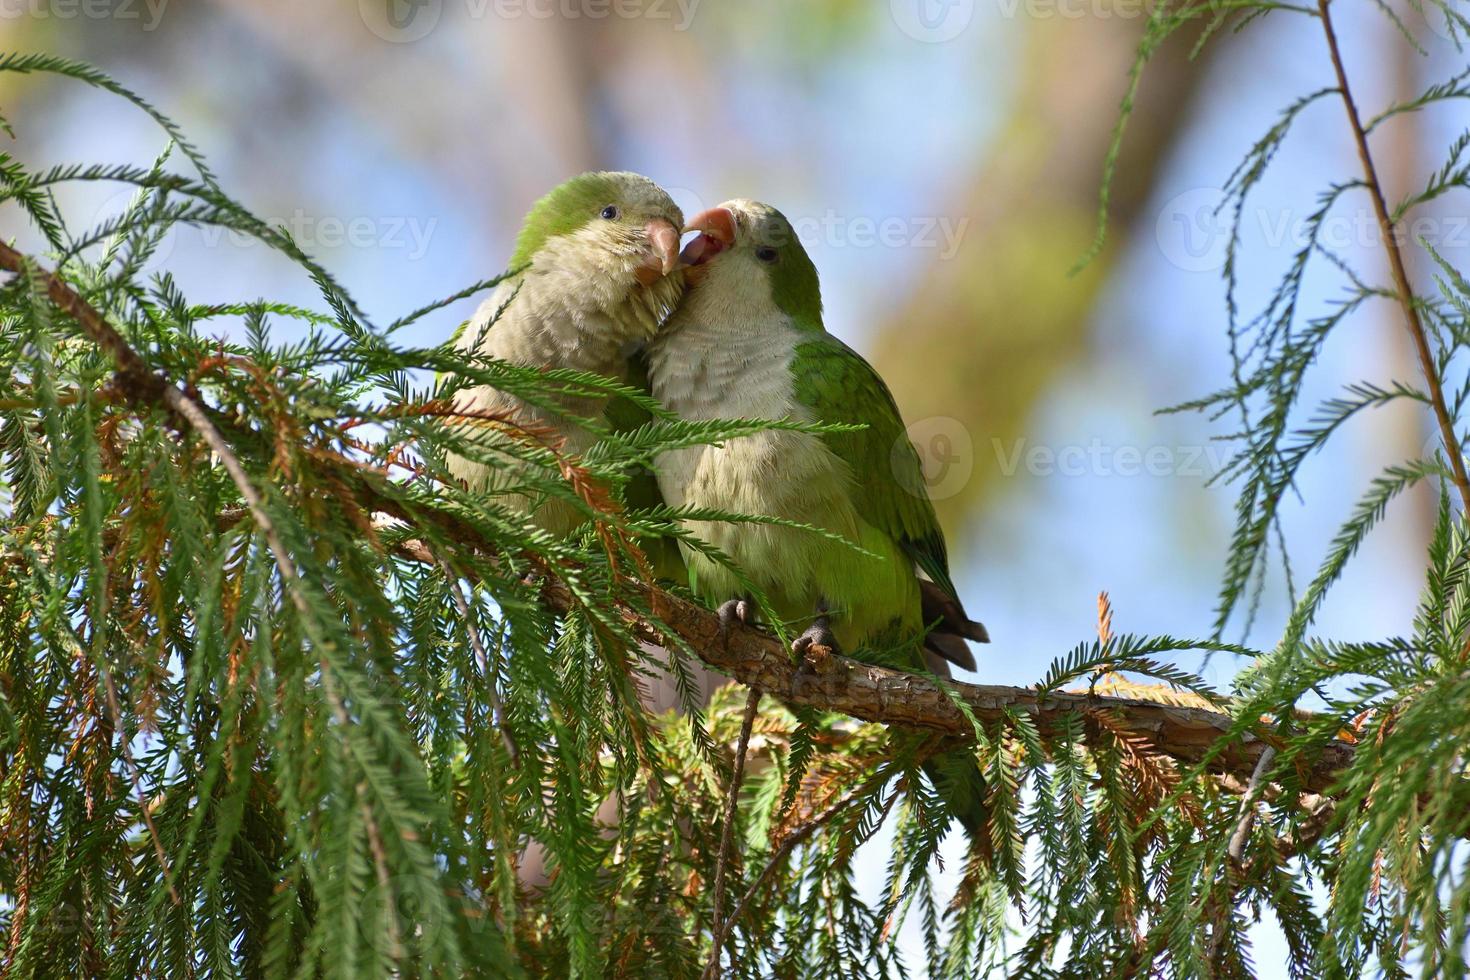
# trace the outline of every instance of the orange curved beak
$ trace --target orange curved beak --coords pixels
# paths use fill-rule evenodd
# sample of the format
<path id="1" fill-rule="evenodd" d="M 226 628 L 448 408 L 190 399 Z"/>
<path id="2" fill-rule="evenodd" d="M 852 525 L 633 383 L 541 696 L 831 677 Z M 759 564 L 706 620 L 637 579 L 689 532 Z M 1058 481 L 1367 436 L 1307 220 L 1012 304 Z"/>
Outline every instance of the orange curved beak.
<path id="1" fill-rule="evenodd" d="M 684 264 L 691 267 L 702 265 L 734 243 L 736 234 L 734 213 L 725 207 L 717 207 L 705 211 L 693 217 L 684 228 L 685 232 L 697 232 L 698 236 L 687 245 L 681 257 Z"/>
<path id="2" fill-rule="evenodd" d="M 726 246 L 734 243 L 736 235 L 734 214 L 727 207 L 716 207 L 697 214 L 687 224 L 683 232 L 698 232 L 709 236 Z"/>
<path id="3" fill-rule="evenodd" d="M 668 275 L 678 264 L 680 232 L 671 221 L 661 218 L 656 218 L 649 221 L 644 228 L 650 251 L 643 265 L 649 272 L 661 276 Z"/>

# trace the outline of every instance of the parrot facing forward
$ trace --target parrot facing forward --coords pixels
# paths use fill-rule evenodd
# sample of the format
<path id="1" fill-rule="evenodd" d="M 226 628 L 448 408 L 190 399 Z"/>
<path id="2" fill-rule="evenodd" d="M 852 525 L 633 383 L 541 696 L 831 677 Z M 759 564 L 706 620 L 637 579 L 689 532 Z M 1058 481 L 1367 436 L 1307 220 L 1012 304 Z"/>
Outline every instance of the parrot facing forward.
<path id="1" fill-rule="evenodd" d="M 646 177 L 628 172 L 592 172 L 570 179 L 536 202 L 524 221 L 510 266 L 515 273 L 502 282 L 453 341 L 456 347 L 525 367 L 573 369 L 628 382 L 632 376 L 631 353 L 652 336 L 678 301 L 685 284 L 677 263 L 682 213 L 665 191 Z M 558 412 L 530 404 L 497 388 L 486 386 L 462 390 L 454 397 L 457 410 L 512 416 L 518 424 L 552 431 L 561 441 L 559 451 L 579 454 L 596 442 L 596 435 Z M 500 472 L 478 461 L 452 455 L 450 471 L 473 488 L 491 490 L 516 479 L 513 466 Z M 552 499 L 535 508 L 535 523 L 554 533 L 569 534 L 583 519 L 572 505 Z M 559 396 L 558 406 L 568 415 L 597 418 L 608 413 L 607 399 Z M 493 447 L 496 436 L 486 429 L 485 441 Z"/>
<path id="2" fill-rule="evenodd" d="M 689 522 L 689 531 L 729 556 L 787 622 L 812 623 L 792 645 L 798 653 L 815 644 L 839 647 L 854 657 L 909 671 L 929 668 L 947 676 L 946 660 L 971 670 L 976 666 L 966 640 L 989 641 L 983 626 L 967 617 L 949 575 L 945 543 L 922 479 L 920 463 L 891 395 L 875 369 L 823 327 L 817 270 L 784 215 L 767 205 L 738 199 L 694 217 L 687 229 L 700 232 L 684 251 L 688 288 L 680 306 L 648 348 L 650 389 L 660 402 L 685 419 L 759 419 L 864 425 L 861 430 L 821 433 L 774 431 L 664 453 L 655 463 L 661 491 L 668 505 L 778 518 L 824 529 L 844 541 L 793 527 L 735 522 Z M 930 758 L 925 767 L 956 816 L 977 839 L 985 822 L 985 783 L 971 755 L 953 751 Z M 720 606 L 723 621 L 749 616 L 742 585 L 730 570 L 697 551 L 685 549 L 691 587 L 706 601 Z"/>

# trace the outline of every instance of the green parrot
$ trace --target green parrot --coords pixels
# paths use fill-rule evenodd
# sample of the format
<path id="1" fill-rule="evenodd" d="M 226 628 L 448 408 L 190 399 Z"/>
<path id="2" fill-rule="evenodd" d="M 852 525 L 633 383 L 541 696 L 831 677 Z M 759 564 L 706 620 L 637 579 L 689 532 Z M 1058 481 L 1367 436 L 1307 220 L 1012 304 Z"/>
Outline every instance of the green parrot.
<path id="1" fill-rule="evenodd" d="M 681 211 L 667 193 L 649 178 L 630 172 L 590 172 L 569 179 L 536 202 L 524 220 L 509 267 L 515 273 L 499 285 L 452 341 L 455 346 L 526 367 L 572 369 L 601 375 L 647 389 L 640 351 L 675 307 L 684 290 L 684 270 L 678 267 Z M 508 415 L 558 438 L 560 452 L 577 455 L 595 443 L 596 435 L 557 412 L 544 410 L 495 387 L 466 388 L 454 396 L 458 410 Z M 560 403 L 570 415 L 604 419 L 614 431 L 630 430 L 648 419 L 647 413 L 627 400 L 562 397 Z M 570 535 L 584 522 L 582 514 L 571 504 L 553 499 L 536 503 L 503 493 L 506 504 L 529 512 L 536 524 L 556 535 Z M 450 472 L 472 488 L 494 493 L 518 480 L 513 461 L 499 468 L 460 456 L 449 457 Z M 638 681 L 644 701 L 655 713 L 678 706 L 680 700 L 673 680 L 652 666 Z M 685 574 L 678 550 L 669 538 L 640 541 L 657 578 L 682 579 Z M 652 473 L 633 473 L 624 496 L 628 507 L 648 508 L 661 503 Z M 712 672 L 690 666 L 699 695 L 704 698 L 724 679 Z M 492 428 L 469 429 L 482 444 L 492 448 L 506 436 Z"/>
<path id="2" fill-rule="evenodd" d="M 515 273 L 499 285 L 452 341 L 455 346 L 527 367 L 571 369 L 598 374 L 647 389 L 641 350 L 674 309 L 684 289 L 684 270 L 678 267 L 681 211 L 663 189 L 647 177 L 627 172 L 591 172 L 569 179 L 536 202 L 523 222 L 509 267 Z M 467 388 L 454 395 L 457 410 L 506 414 L 555 436 L 566 454 L 582 453 L 596 441 L 596 435 L 554 411 L 548 411 L 492 386 Z M 604 419 L 614 431 L 632 430 L 649 418 L 640 407 L 624 399 L 601 400 L 566 397 L 559 401 L 570 415 Z M 529 514 L 536 524 L 558 536 L 573 533 L 585 520 L 576 507 L 555 498 L 538 503 L 502 492 L 502 501 Z M 672 677 L 656 665 L 665 654 L 654 652 L 636 680 L 644 704 L 656 713 L 680 707 L 681 698 Z M 472 488 L 494 493 L 518 480 L 513 460 L 498 468 L 460 456 L 449 457 L 450 471 Z M 656 578 L 681 579 L 686 575 L 677 546 L 668 537 L 640 541 Z M 624 498 L 628 507 L 649 508 L 662 503 L 652 472 L 632 473 Z M 687 667 L 698 700 L 704 700 L 725 678 L 696 664 Z M 469 429 L 484 446 L 493 447 L 506 436 L 492 428 Z"/>
<path id="3" fill-rule="evenodd" d="M 684 271 L 678 266 L 681 211 L 663 189 L 645 176 L 624 172 L 592 172 L 572 178 L 537 201 L 524 220 L 509 267 L 512 271 L 450 342 L 460 349 L 532 368 L 563 368 L 598 374 L 646 389 L 640 351 L 675 307 L 684 289 Z M 492 385 L 462 389 L 454 397 L 457 410 L 511 417 L 556 439 L 558 451 L 573 456 L 593 446 L 598 436 L 565 415 L 604 419 L 614 432 L 633 428 L 647 420 L 647 413 L 624 399 L 561 397 L 556 403 L 567 414 L 532 405 Z M 585 519 L 574 506 L 556 499 L 537 502 L 502 492 L 502 500 L 554 535 L 572 535 Z M 656 713 L 682 704 L 674 678 L 656 665 L 666 654 L 647 644 L 648 659 L 636 680 L 642 702 Z M 474 489 L 494 493 L 517 483 L 516 463 L 508 457 L 500 468 L 454 454 L 448 460 L 451 473 Z M 657 577 L 672 578 L 685 574 L 677 550 L 667 538 L 642 542 Z M 534 840 L 520 859 L 522 884 L 539 890 L 547 885 L 544 848 Z M 628 506 L 651 507 L 661 503 L 652 473 L 633 474 L 625 494 Z M 706 699 L 724 678 L 690 664 L 689 671 L 699 697 Z M 505 434 L 487 426 L 469 430 L 480 444 L 493 450 Z M 617 795 L 605 800 L 598 819 L 616 823 Z"/>
<path id="4" fill-rule="evenodd" d="M 824 529 L 862 549 L 801 528 L 734 522 L 687 522 L 690 532 L 732 558 L 785 622 L 812 623 L 792 644 L 798 654 L 815 643 L 839 648 L 860 659 L 910 671 L 927 668 L 948 676 L 947 661 L 971 670 L 976 664 L 966 641 L 988 642 L 986 630 L 965 613 L 949 573 L 945 542 L 923 482 L 921 465 L 891 394 L 871 364 L 824 330 L 818 273 L 788 220 L 774 207 L 737 199 L 696 216 L 685 230 L 700 232 L 683 252 L 688 287 L 680 306 L 648 347 L 649 378 L 654 397 L 685 419 L 764 419 L 864 425 L 860 430 L 826 433 L 775 431 L 663 453 L 655 463 L 660 488 L 668 505 L 774 517 Z M 985 787 L 972 755 L 957 751 L 932 757 L 925 767 L 958 820 L 984 845 Z M 723 623 L 749 619 L 751 607 L 732 571 L 696 550 L 684 550 L 692 590 L 720 610 Z"/>
<path id="5" fill-rule="evenodd" d="M 510 265 L 515 274 L 501 283 L 451 342 L 457 347 L 526 367 L 571 369 L 638 384 L 633 353 L 657 331 L 684 292 L 683 271 L 677 268 L 682 214 L 669 195 L 649 178 L 626 172 L 591 172 L 569 179 L 538 201 L 524 220 Z M 487 386 L 464 389 L 454 397 L 457 410 L 503 414 L 558 440 L 561 453 L 578 454 L 590 448 L 597 436 L 558 412 L 535 406 L 499 389 Z M 517 480 L 514 465 L 498 468 L 460 456 L 450 456 L 450 471 L 472 488 L 494 491 Z M 626 401 L 563 396 L 558 403 L 569 416 L 605 417 L 614 428 L 636 425 Z M 552 499 L 535 506 L 533 520 L 552 534 L 569 534 L 584 521 L 574 506 Z M 475 437 L 492 448 L 505 435 L 483 426 Z M 633 486 L 629 492 L 655 493 L 650 479 L 648 487 Z"/>

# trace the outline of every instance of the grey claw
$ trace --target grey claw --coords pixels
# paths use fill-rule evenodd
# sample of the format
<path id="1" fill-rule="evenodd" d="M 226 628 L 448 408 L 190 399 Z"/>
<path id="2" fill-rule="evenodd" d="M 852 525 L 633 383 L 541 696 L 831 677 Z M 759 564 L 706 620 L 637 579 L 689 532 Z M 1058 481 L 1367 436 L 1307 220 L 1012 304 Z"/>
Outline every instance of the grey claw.
<path id="1" fill-rule="evenodd" d="M 793 641 L 791 647 L 794 654 L 805 658 L 812 647 L 817 646 L 824 647 L 834 652 L 838 651 L 838 645 L 835 637 L 831 631 L 827 622 L 824 617 L 814 622 L 807 630 Z"/>
<path id="2" fill-rule="evenodd" d="M 717 611 L 722 632 L 726 632 L 738 622 L 742 624 L 749 624 L 752 618 L 752 611 L 751 604 L 743 599 L 731 599 L 722 604 Z"/>
<path id="3" fill-rule="evenodd" d="M 820 616 L 809 628 L 792 642 L 791 649 L 799 659 L 793 680 L 796 689 L 803 689 L 825 674 L 833 665 L 829 655 L 838 652 L 837 640 L 831 631 L 826 616 Z"/>
<path id="4" fill-rule="evenodd" d="M 728 652 L 730 633 L 736 623 L 749 624 L 753 616 L 751 604 L 743 599 L 731 599 L 722 604 L 718 609 L 719 631 L 719 637 Z"/>

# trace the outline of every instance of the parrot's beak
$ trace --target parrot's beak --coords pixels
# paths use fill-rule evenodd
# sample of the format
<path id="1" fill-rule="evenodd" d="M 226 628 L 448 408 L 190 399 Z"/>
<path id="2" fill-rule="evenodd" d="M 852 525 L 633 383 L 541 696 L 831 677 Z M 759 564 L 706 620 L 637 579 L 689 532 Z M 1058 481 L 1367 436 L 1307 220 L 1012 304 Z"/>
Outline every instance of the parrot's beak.
<path id="1" fill-rule="evenodd" d="M 649 221 L 644 228 L 649 250 L 644 260 L 635 273 L 640 282 L 647 285 L 659 278 L 667 275 L 678 265 L 680 232 L 671 221 L 661 218 L 656 218 Z"/>
<path id="2" fill-rule="evenodd" d="M 685 227 L 685 232 L 697 232 L 698 236 L 686 246 L 681 256 L 682 263 L 687 266 L 698 266 L 704 264 L 734 243 L 736 235 L 734 214 L 726 207 L 716 207 L 694 216 Z"/>

